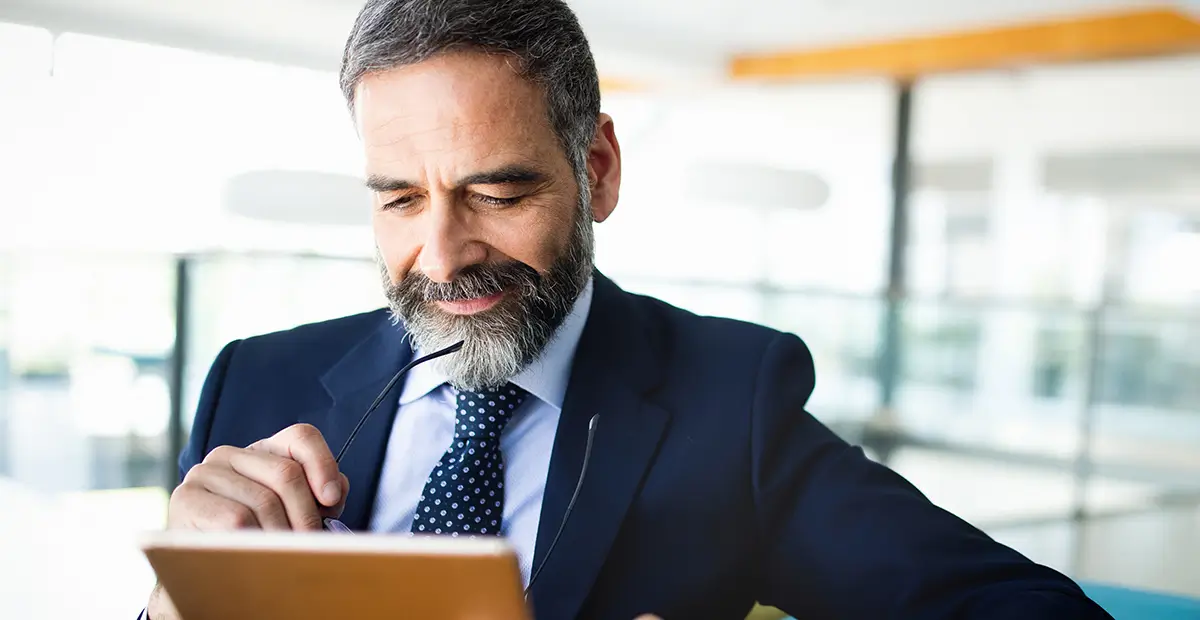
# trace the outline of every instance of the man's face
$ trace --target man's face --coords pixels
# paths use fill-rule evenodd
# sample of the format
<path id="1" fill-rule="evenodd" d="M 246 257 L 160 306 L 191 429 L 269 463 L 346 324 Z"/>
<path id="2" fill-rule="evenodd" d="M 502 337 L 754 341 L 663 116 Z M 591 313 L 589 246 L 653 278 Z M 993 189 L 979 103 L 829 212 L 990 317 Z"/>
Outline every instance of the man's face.
<path id="1" fill-rule="evenodd" d="M 421 349 L 430 350 L 465 340 L 464 350 L 443 359 L 442 367 L 459 388 L 497 387 L 537 355 L 568 312 L 591 271 L 591 221 L 604 219 L 615 205 L 615 190 L 597 186 L 620 181 L 615 139 L 588 157 L 591 192 L 581 193 L 573 171 L 551 127 L 541 91 L 510 68 L 509 58 L 459 52 L 364 77 L 356 90 L 355 117 L 365 151 L 368 182 L 374 191 L 373 228 L 390 304 Z M 611 136 L 611 120 L 601 119 L 605 141 Z M 601 201 L 580 204 L 588 194 Z"/>

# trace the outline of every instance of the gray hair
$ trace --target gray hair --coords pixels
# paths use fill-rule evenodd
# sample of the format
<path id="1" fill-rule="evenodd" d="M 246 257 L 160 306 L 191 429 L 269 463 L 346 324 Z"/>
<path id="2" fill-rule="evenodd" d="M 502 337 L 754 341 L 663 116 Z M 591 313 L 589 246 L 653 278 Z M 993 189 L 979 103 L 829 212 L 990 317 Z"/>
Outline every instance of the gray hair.
<path id="1" fill-rule="evenodd" d="M 599 80 L 589 45 L 574 13 L 563 0 L 369 0 L 358 16 L 345 45 L 339 83 L 349 105 L 353 111 L 355 88 L 366 74 L 421 62 L 439 54 L 458 50 L 507 55 L 516 60 L 518 72 L 543 90 L 552 127 L 580 185 L 581 208 L 588 208 L 587 154 L 594 137 L 600 108 Z"/>

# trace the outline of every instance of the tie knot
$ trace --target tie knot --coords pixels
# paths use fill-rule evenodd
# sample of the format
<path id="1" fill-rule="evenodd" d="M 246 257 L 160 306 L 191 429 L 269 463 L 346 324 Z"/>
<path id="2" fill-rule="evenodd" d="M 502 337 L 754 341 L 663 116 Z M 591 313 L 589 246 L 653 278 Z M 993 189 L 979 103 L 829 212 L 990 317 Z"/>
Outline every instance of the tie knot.
<path id="1" fill-rule="evenodd" d="M 498 441 L 505 427 L 515 411 L 528 395 L 527 391 L 510 383 L 501 388 L 494 390 L 464 391 L 457 394 L 456 401 L 456 418 L 455 439 L 493 439 Z"/>

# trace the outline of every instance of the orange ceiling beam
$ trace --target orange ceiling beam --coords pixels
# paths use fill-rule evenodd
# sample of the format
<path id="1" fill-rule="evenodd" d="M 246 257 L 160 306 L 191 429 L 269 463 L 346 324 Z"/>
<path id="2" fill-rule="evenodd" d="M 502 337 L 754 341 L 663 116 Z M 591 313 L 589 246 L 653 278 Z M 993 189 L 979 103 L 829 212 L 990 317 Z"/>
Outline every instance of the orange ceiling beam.
<path id="1" fill-rule="evenodd" d="M 628 92 L 635 92 L 645 90 L 645 85 L 639 82 L 611 76 L 605 76 L 601 75 L 599 78 L 599 84 L 600 88 L 603 93 Z"/>
<path id="2" fill-rule="evenodd" d="M 1076 62 L 1182 53 L 1200 50 L 1200 21 L 1178 10 L 1163 8 L 994 27 L 963 32 L 906 38 L 889 41 L 777 53 L 740 55 L 731 61 L 729 71 L 732 79 L 789 80 L 812 77 L 856 75 L 880 75 L 908 78 L 926 74 L 1049 63 Z"/>

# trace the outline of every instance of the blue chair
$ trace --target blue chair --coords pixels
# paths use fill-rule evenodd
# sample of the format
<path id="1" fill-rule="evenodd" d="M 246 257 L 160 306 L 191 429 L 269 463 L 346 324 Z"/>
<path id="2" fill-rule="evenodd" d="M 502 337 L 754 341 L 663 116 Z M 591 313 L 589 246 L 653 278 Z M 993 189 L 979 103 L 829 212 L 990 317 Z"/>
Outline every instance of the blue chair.
<path id="1" fill-rule="evenodd" d="M 1086 594 L 1109 613 L 1116 620 L 1200 620 L 1200 600 L 1181 596 L 1129 588 L 1096 582 L 1084 582 L 1078 582 Z M 796 620 L 795 618 L 787 617 L 782 620 Z"/>
<path id="2" fill-rule="evenodd" d="M 1088 596 L 1107 611 L 1116 620 L 1200 620 L 1200 600 L 1174 595 L 1135 589 L 1095 582 L 1082 581 L 1078 583 Z"/>

